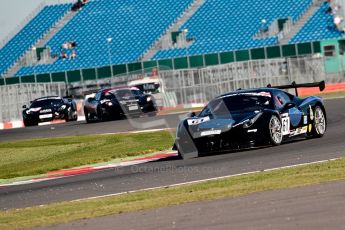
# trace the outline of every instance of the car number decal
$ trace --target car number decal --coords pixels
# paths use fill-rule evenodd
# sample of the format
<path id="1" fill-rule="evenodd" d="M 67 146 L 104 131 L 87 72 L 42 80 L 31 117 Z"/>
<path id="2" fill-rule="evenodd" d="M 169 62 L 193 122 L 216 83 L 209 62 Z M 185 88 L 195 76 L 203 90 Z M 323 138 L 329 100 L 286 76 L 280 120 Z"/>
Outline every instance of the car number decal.
<path id="1" fill-rule="evenodd" d="M 282 117 L 282 135 L 289 135 L 290 133 L 290 119 L 288 115 L 287 114 L 283 114 L 282 116 L 284 115 L 284 117 Z"/>
<path id="2" fill-rule="evenodd" d="M 201 132 L 201 136 L 204 136 L 217 135 L 221 134 L 221 130 L 207 130 L 209 131 L 205 131 Z"/>
<path id="3" fill-rule="evenodd" d="M 191 119 L 187 120 L 188 125 L 190 126 L 194 125 L 198 125 L 205 122 L 210 121 L 210 117 L 203 117 L 205 118 L 201 118 Z"/>

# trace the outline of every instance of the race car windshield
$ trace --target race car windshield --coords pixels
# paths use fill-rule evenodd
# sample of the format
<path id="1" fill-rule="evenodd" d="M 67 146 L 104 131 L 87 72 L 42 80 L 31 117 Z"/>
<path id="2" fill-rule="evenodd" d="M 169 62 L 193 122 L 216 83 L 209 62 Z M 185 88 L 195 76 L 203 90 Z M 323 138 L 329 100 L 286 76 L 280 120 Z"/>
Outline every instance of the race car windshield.
<path id="1" fill-rule="evenodd" d="M 61 99 L 46 99 L 44 100 L 38 100 L 33 102 L 30 107 L 33 108 L 43 107 L 58 106 L 64 103 L 63 102 Z"/>
<path id="2" fill-rule="evenodd" d="M 227 96 L 213 100 L 206 106 L 200 114 L 200 116 L 207 116 L 212 115 L 216 116 L 229 115 L 233 113 L 247 112 L 251 112 L 259 110 L 266 108 L 271 108 L 271 97 L 269 93 L 266 95 L 258 95 L 254 94 L 238 94 Z"/>
<path id="3" fill-rule="evenodd" d="M 160 84 L 156 83 L 147 83 L 143 84 L 138 84 L 134 86 L 136 87 L 141 91 L 147 93 L 154 94 L 159 93 Z"/>
<path id="4" fill-rule="evenodd" d="M 113 93 L 116 97 L 116 98 L 120 100 L 124 99 L 127 100 L 134 96 L 132 92 L 130 91 L 132 90 L 126 89 L 121 89 L 123 90 L 118 90 L 110 92 Z"/>

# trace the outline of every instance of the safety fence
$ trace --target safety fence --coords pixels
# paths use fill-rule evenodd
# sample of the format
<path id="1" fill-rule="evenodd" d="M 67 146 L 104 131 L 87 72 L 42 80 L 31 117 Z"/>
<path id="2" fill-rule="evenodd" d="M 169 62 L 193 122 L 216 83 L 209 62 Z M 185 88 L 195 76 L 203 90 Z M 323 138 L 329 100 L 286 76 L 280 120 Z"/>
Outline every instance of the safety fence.
<path id="1" fill-rule="evenodd" d="M 275 85 L 282 85 L 289 84 L 294 81 L 298 83 L 313 82 L 327 80 L 324 69 L 323 58 L 314 58 L 310 57 L 308 58 L 263 60 L 239 62 L 200 69 L 187 70 L 161 71 L 159 75 L 163 84 L 164 92 L 175 94 L 177 99 L 176 103 L 185 105 L 196 104 L 204 104 L 216 96 L 242 88 L 242 89 L 262 87 L 266 87 L 268 84 Z M 337 76 L 328 80 L 337 81 L 344 80 Z"/>
<path id="2" fill-rule="evenodd" d="M 139 72 L 144 74 L 147 69 L 172 70 L 196 69 L 238 62 L 253 61 L 257 60 L 282 58 L 303 57 L 321 53 L 321 46 L 319 41 L 311 42 L 303 43 L 272 46 L 242 50 L 206 54 L 202 55 L 189 55 L 187 48 L 186 52 L 183 56 L 169 59 L 153 60 L 107 66 L 103 66 L 91 68 L 73 70 L 61 72 L 43 73 L 36 72 L 36 74 L 18 77 L 14 77 L 0 78 L 0 85 L 5 85 L 27 83 L 33 83 L 38 82 L 42 83 L 53 82 L 59 82 L 63 81 L 69 84 L 84 86 L 90 82 L 99 82 L 108 81 L 108 78 L 126 75 L 129 75 L 133 72 Z"/>
<path id="3" fill-rule="evenodd" d="M 243 89 L 260 87 L 264 87 L 271 83 L 272 86 L 289 84 L 294 81 L 298 83 L 314 82 L 324 80 L 328 83 L 336 83 L 345 82 L 344 71 L 340 71 L 332 73 L 327 73 L 325 64 L 325 58 L 320 56 L 308 56 L 310 57 L 290 58 L 284 58 L 244 61 L 206 67 L 202 68 L 170 70 L 167 69 L 154 72 L 148 70 L 144 71 L 140 70 L 105 79 L 101 82 L 97 82 L 91 87 L 82 87 L 69 84 L 68 88 L 64 82 L 56 83 L 19 84 L 3 86 L 0 86 L 0 122 L 4 122 L 21 118 L 22 105 L 38 97 L 52 95 L 65 96 L 67 93 L 75 95 L 80 94 L 86 95 L 86 91 L 94 92 L 102 87 L 119 86 L 127 86 L 130 82 L 146 78 L 158 79 L 160 86 L 159 94 L 154 94 L 159 100 L 160 106 L 165 107 L 174 107 L 179 106 L 190 107 L 203 105 L 216 96 L 242 88 Z"/>
<path id="4" fill-rule="evenodd" d="M 62 83 L 37 83 L 9 85 L 5 86 L 0 86 L 0 123 L 10 122 L 8 121 L 22 120 L 22 105 L 29 105 L 31 100 L 32 101 L 35 99 L 40 97 L 53 95 L 56 96 L 65 96 L 67 93 L 67 88 L 65 83 L 61 82 Z"/>

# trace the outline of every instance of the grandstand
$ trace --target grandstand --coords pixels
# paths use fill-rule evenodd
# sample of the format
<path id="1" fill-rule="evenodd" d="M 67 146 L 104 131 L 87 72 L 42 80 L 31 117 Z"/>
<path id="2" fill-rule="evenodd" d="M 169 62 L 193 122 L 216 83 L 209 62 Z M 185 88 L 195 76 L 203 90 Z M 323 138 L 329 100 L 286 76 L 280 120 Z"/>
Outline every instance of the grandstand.
<path id="1" fill-rule="evenodd" d="M 313 13 L 312 9 L 316 8 L 315 12 L 288 43 L 293 44 L 342 37 L 342 33 L 329 28 L 329 23 L 332 23 L 332 16 L 325 13 L 329 5 L 321 1 L 305 0 L 249 0 L 245 1 L 237 0 L 228 1 L 222 0 L 127 0 L 120 1 L 105 0 L 90 0 L 85 6 L 72 17 L 63 17 L 70 12 L 71 4 L 58 4 L 46 6 L 15 36 L 0 50 L 1 59 L 0 73 L 3 77 L 16 63 L 19 67 L 13 76 L 26 76 L 35 74 L 54 73 L 142 61 L 142 57 L 150 50 L 153 54 L 150 60 L 159 60 L 186 56 L 201 55 L 279 45 L 281 41 L 280 36 L 284 25 L 275 33 L 271 33 L 263 37 L 256 37 L 262 26 L 262 20 L 267 21 L 268 28 L 273 28 L 278 21 L 290 20 L 293 28 L 309 12 Z M 52 58 L 48 61 L 35 59 L 32 64 L 21 65 L 19 60 L 37 44 L 41 44 L 42 49 L 49 47 Z M 161 48 L 154 46 L 159 40 L 172 34 L 172 32 L 188 31 L 186 35 L 187 40 L 185 46 L 177 47 L 172 44 Z M 74 41 L 78 44 L 75 49 L 78 57 L 74 60 L 57 58 L 61 52 L 61 45 L 68 41 Z M 64 27 L 47 36 L 51 38 L 42 44 L 42 39 L 55 25 L 65 19 Z M 168 30 L 178 23 L 187 15 L 185 22 L 175 31 Z M 201 6 L 191 13 L 192 6 L 198 2 Z M 66 50 L 68 56 L 72 50 Z"/>
<path id="2" fill-rule="evenodd" d="M 47 6 L 42 9 L 30 22 L 9 41 L 5 46 L 0 49 L 0 55 L 1 59 L 0 66 L 0 74 L 2 74 L 10 67 L 48 31 L 50 27 L 51 27 L 68 11 L 72 4 L 60 4 L 62 5 Z"/>

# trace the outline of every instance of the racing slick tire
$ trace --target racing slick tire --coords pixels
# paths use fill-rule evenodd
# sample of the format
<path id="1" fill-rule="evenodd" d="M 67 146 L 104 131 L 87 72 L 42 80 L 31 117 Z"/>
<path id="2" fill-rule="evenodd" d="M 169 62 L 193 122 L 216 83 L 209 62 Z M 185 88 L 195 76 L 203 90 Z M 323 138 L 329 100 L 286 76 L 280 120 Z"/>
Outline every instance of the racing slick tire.
<path id="1" fill-rule="evenodd" d="M 90 117 L 90 115 L 87 109 L 84 108 L 84 112 L 86 123 L 90 123 L 91 122 Z"/>
<path id="2" fill-rule="evenodd" d="M 99 106 L 97 109 L 97 116 L 98 120 L 104 122 L 102 121 L 106 121 L 106 117 L 103 112 L 101 108 Z"/>
<path id="3" fill-rule="evenodd" d="M 283 139 L 282 128 L 282 123 L 280 119 L 276 115 L 272 115 L 269 121 L 268 126 L 268 131 L 269 143 L 274 146 L 277 146 L 281 144 Z"/>
<path id="4" fill-rule="evenodd" d="M 319 106 L 317 106 L 314 108 L 313 121 L 311 135 L 314 138 L 319 138 L 323 136 L 325 134 L 327 126 L 326 119 L 324 112 L 324 110 Z"/>
<path id="5" fill-rule="evenodd" d="M 69 111 L 66 115 L 65 121 L 68 122 L 73 121 L 73 120 L 72 116 L 70 112 Z"/>

